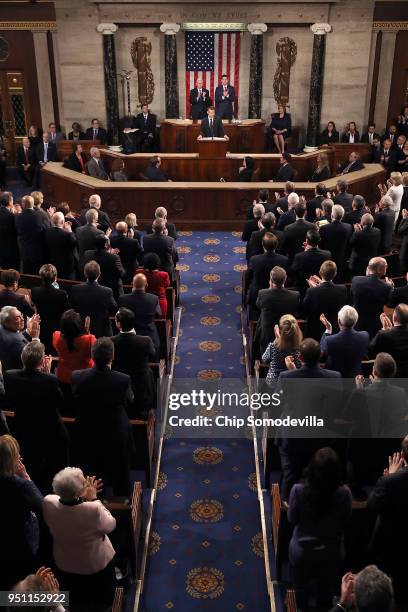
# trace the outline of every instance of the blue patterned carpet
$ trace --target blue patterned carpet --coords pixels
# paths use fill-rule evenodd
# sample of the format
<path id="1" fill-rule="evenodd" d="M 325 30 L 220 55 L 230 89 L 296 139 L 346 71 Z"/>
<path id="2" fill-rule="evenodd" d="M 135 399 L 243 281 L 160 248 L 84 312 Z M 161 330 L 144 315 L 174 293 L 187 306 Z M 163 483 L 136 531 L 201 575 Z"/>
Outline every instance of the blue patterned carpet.
<path id="1" fill-rule="evenodd" d="M 164 444 L 158 493 L 155 511 L 142 609 L 146 611 L 174 610 L 197 612 L 202 610 L 225 611 L 242 610 L 262 612 L 268 609 L 259 509 L 256 490 L 253 446 L 250 440 L 183 440 L 172 438 L 170 433 Z M 236 378 L 244 376 L 240 327 L 241 273 L 244 261 L 244 248 L 237 235 L 226 233 L 181 233 L 178 245 L 182 278 L 182 330 L 175 373 L 176 378 L 197 377 L 206 379 L 215 377 Z"/>

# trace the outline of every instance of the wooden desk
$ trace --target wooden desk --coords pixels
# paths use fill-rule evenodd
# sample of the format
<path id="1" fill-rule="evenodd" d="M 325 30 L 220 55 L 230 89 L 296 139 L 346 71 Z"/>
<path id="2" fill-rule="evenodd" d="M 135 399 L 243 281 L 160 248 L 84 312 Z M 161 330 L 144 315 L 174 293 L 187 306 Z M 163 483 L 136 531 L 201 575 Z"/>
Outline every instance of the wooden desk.
<path id="1" fill-rule="evenodd" d="M 190 120 L 165 119 L 161 124 L 160 129 L 160 146 L 162 152 L 171 152 L 180 153 L 197 152 L 197 138 L 200 133 L 200 129 L 201 121 L 197 122 Z M 230 123 L 224 120 L 223 123 L 225 131 L 229 138 L 228 150 L 232 152 L 253 153 L 264 151 L 265 131 L 265 122 L 260 119 L 247 119 L 236 123 Z"/>
<path id="2" fill-rule="evenodd" d="M 41 171 L 43 192 L 47 203 L 57 204 L 62 201 L 68 201 L 73 210 L 78 211 L 86 205 L 91 194 L 98 193 L 102 199 L 102 207 L 114 220 L 123 219 L 128 212 L 135 212 L 141 225 L 151 221 L 155 208 L 160 204 L 168 209 L 169 218 L 181 229 L 224 230 L 242 230 L 247 210 L 257 196 L 259 189 L 269 189 L 272 195 L 274 191 L 282 192 L 285 184 L 261 182 L 257 183 L 181 182 L 152 183 L 148 182 L 114 182 L 103 181 L 63 168 L 61 163 L 49 162 Z M 352 173 L 347 176 L 350 192 L 363 195 L 369 204 L 375 202 L 377 198 L 377 184 L 384 181 L 385 171 L 380 164 L 370 164 L 360 171 Z M 297 192 L 309 199 L 313 197 L 315 184 L 299 182 L 295 185 Z M 326 181 L 327 189 L 334 191 L 338 176 Z"/>

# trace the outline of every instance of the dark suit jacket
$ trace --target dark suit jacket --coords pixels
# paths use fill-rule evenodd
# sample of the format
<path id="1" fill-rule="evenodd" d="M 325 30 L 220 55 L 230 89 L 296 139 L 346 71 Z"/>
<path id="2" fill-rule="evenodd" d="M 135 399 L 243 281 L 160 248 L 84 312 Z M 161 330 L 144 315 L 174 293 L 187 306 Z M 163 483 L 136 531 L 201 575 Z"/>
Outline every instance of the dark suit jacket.
<path id="1" fill-rule="evenodd" d="M 320 136 L 320 145 L 327 144 L 335 143 L 339 142 L 339 133 L 337 130 L 333 131 L 332 132 L 330 136 L 326 128 L 325 130 L 323 130 Z"/>
<path id="2" fill-rule="evenodd" d="M 284 230 L 286 226 L 293 224 L 296 220 L 296 215 L 294 209 L 292 209 L 285 212 L 280 216 L 276 227 L 279 231 L 283 231 Z M 283 236 L 282 239 L 283 241 Z"/>
<path id="3" fill-rule="evenodd" d="M 393 146 L 386 152 L 383 145 L 380 150 L 380 163 L 390 172 L 394 171 L 396 167 L 397 161 L 397 150 Z"/>
<path id="4" fill-rule="evenodd" d="M 404 274 L 408 271 L 408 219 L 402 219 L 397 229 L 397 234 L 402 237 L 402 241 L 400 247 L 399 257 L 400 269 L 401 273 Z"/>
<path id="5" fill-rule="evenodd" d="M 193 88 L 190 92 L 190 115 L 192 119 L 203 119 L 206 115 L 208 106 L 211 106 L 211 100 L 209 90 L 205 88 L 202 88 L 202 94 L 201 98 L 197 101 L 198 95 L 198 88 Z"/>
<path id="6" fill-rule="evenodd" d="M 68 159 L 67 158 L 66 167 L 74 171 L 81 172 L 82 174 L 83 169 L 81 164 L 77 157 L 76 153 L 72 152 Z M 86 166 L 88 159 L 87 155 L 85 153 L 81 153 L 81 157 L 84 165 L 85 170 Z"/>
<path id="7" fill-rule="evenodd" d="M 100 142 L 100 144 L 107 144 L 108 137 L 107 136 L 107 131 L 103 128 L 99 127 L 98 130 L 95 140 Z M 85 135 L 85 139 L 93 141 L 94 139 L 94 131 L 93 127 L 91 127 L 86 129 Z"/>
<path id="8" fill-rule="evenodd" d="M 144 173 L 147 178 L 151 181 L 154 182 L 164 182 L 168 181 L 168 179 L 161 169 L 162 168 L 154 166 L 150 164 L 149 164 Z"/>
<path id="9" fill-rule="evenodd" d="M 79 134 L 78 140 L 85 140 L 86 138 L 86 133 L 81 131 Z M 68 133 L 68 140 L 69 140 L 73 141 L 74 139 L 73 135 L 73 131 L 72 131 Z M 92 135 L 93 137 L 93 134 Z"/>
<path id="10" fill-rule="evenodd" d="M 377 146 L 372 145 L 370 148 L 370 163 L 381 163 L 381 145 Z"/>
<path id="11" fill-rule="evenodd" d="M 31 293 L 31 297 L 34 304 L 41 319 L 40 334 L 40 338 L 46 348 L 47 353 L 54 352 L 52 345 L 52 338 L 53 332 L 59 329 L 61 316 L 69 307 L 68 297 L 66 291 L 58 289 L 51 285 L 46 286 L 41 286 L 32 288 Z"/>
<path id="12" fill-rule="evenodd" d="M 331 335 L 325 333 L 321 339 L 321 348 L 326 357 L 326 367 L 340 372 L 343 378 L 352 378 L 361 373 L 361 361 L 368 357 L 369 336 L 366 331 L 358 331 L 348 328 Z"/>
<path id="13" fill-rule="evenodd" d="M 262 254 L 263 252 L 262 240 L 265 234 L 266 233 L 270 233 L 276 236 L 278 240 L 278 245 L 277 250 L 279 250 L 279 246 L 282 240 L 283 232 L 278 230 L 272 229 L 263 229 L 252 232 L 246 248 L 246 257 L 248 262 L 252 256 Z"/>
<path id="14" fill-rule="evenodd" d="M 123 292 L 123 284 L 122 279 L 126 274 L 119 256 L 104 249 L 105 250 L 90 250 L 85 252 L 84 259 L 85 265 L 88 261 L 95 260 L 100 266 L 101 272 L 100 281 L 102 285 L 111 288 L 116 300 Z"/>
<path id="15" fill-rule="evenodd" d="M 390 307 L 394 307 L 401 303 L 403 303 L 408 304 L 408 284 L 405 285 L 400 287 L 394 288 L 393 292 L 392 292 L 390 301 L 389 303 Z"/>
<path id="16" fill-rule="evenodd" d="M 71 278 L 75 271 L 78 260 L 78 254 L 77 239 L 74 232 L 68 232 L 61 228 L 53 227 L 45 229 L 45 244 L 47 261 L 57 267 L 58 277 L 67 279 Z"/>
<path id="17" fill-rule="evenodd" d="M 16 150 L 16 162 L 17 166 L 24 165 L 26 165 L 27 162 L 24 153 L 24 149 L 23 145 L 19 145 Z M 36 159 L 35 150 L 30 146 L 28 149 L 27 153 L 28 161 L 29 164 L 34 164 L 36 163 Z"/>
<path id="18" fill-rule="evenodd" d="M 356 329 L 368 331 L 372 338 L 381 327 L 379 316 L 383 311 L 383 307 L 389 302 L 392 290 L 391 286 L 381 279 L 374 275 L 369 275 L 365 276 L 357 276 L 352 279 L 351 292 L 353 303 L 359 314 L 359 318 Z"/>
<path id="19" fill-rule="evenodd" d="M 391 250 L 392 244 L 394 227 L 395 215 L 394 211 L 387 209 L 381 211 L 374 216 L 374 227 L 379 229 L 381 232 L 381 237 L 380 244 L 378 250 L 379 254 L 383 254 L 387 253 Z"/>
<path id="20" fill-rule="evenodd" d="M 115 235 L 110 238 L 111 247 L 115 249 L 119 249 L 119 256 L 126 273 L 124 278 L 124 282 L 131 282 L 135 271 L 138 266 L 142 261 L 142 257 L 143 251 L 138 240 L 133 238 L 134 239 L 121 235 Z"/>
<path id="21" fill-rule="evenodd" d="M 30 261 L 42 264 L 45 260 L 45 255 L 44 226 L 43 219 L 32 209 L 24 209 L 21 214 L 17 215 L 15 219 L 16 223 L 21 259 L 24 261 Z"/>
<path id="22" fill-rule="evenodd" d="M 221 118 L 216 115 L 213 119 L 213 129 L 211 133 L 209 118 L 207 117 L 202 118 L 200 132 L 203 136 L 207 138 L 216 137 L 224 137 L 225 133 Z"/>
<path id="23" fill-rule="evenodd" d="M 115 348 L 115 355 L 113 365 L 113 369 L 124 373 L 130 376 L 134 395 L 134 401 L 128 410 L 129 418 L 145 418 L 149 410 L 154 407 L 155 389 L 155 383 L 153 373 L 149 366 L 149 362 L 154 362 L 156 358 L 156 352 L 151 338 L 147 336 L 143 336 L 132 333 L 120 333 L 112 338 Z"/>
<path id="24" fill-rule="evenodd" d="M 341 142 L 345 143 L 349 143 L 349 136 L 347 132 L 346 132 L 342 135 Z M 355 144 L 360 142 L 360 136 L 358 131 L 356 130 L 354 134 L 354 142 Z"/>
<path id="25" fill-rule="evenodd" d="M 288 255 L 290 262 L 292 261 L 296 254 L 303 250 L 303 244 L 306 238 L 307 231 L 316 227 L 311 223 L 303 219 L 299 219 L 284 228 L 283 241 L 280 249 L 283 253 Z"/>
<path id="26" fill-rule="evenodd" d="M 358 160 L 354 162 L 353 162 L 350 167 L 346 173 L 346 174 L 349 173 L 363 169 L 364 167 L 363 163 L 362 163 Z M 349 166 L 349 162 L 347 161 L 340 166 L 340 174 L 342 174 L 345 169 Z"/>
<path id="27" fill-rule="evenodd" d="M 389 353 L 394 359 L 397 365 L 397 378 L 404 378 L 408 376 L 408 328 L 405 326 L 395 326 L 390 329 L 380 330 L 372 340 L 370 344 L 370 349 L 374 357 L 381 352 Z"/>
<path id="28" fill-rule="evenodd" d="M 139 113 L 135 118 L 133 126 L 134 128 L 138 128 L 142 133 L 155 135 L 156 125 L 156 115 L 149 112 L 147 116 L 147 120 L 145 123 L 143 113 Z"/>
<path id="29" fill-rule="evenodd" d="M 31 339 L 28 335 L 20 332 L 13 332 L 4 327 L 0 326 L 0 359 L 3 371 L 22 368 L 21 353 L 24 347 Z"/>
<path id="30" fill-rule="evenodd" d="M 259 226 L 258 224 L 260 219 L 252 217 L 251 219 L 245 222 L 244 228 L 241 236 L 241 240 L 245 242 L 249 241 L 253 232 L 259 231 Z"/>
<path id="31" fill-rule="evenodd" d="M 340 272 L 343 269 L 345 264 L 346 252 L 349 240 L 352 232 L 352 228 L 350 224 L 339 221 L 332 221 L 332 222 L 321 227 L 319 231 L 321 237 L 320 248 L 324 250 L 330 250 L 332 259 L 336 264 Z"/>
<path id="32" fill-rule="evenodd" d="M 346 212 L 350 211 L 352 207 L 353 196 L 351 193 L 345 192 L 344 193 L 340 192 L 334 196 L 333 200 L 334 204 L 338 204 L 342 206 Z"/>
<path id="33" fill-rule="evenodd" d="M 109 228 L 114 229 L 110 219 L 109 215 L 104 211 L 100 209 L 97 209 L 93 207 L 87 206 L 82 209 L 80 215 L 80 221 L 82 225 L 87 225 L 86 216 L 86 212 L 92 208 L 98 212 L 98 228 L 104 232 Z"/>
<path id="34" fill-rule="evenodd" d="M 283 165 L 279 167 L 279 169 L 275 179 L 276 182 L 282 182 L 293 181 L 295 177 L 295 171 L 291 164 L 287 163 Z"/>
<path id="35" fill-rule="evenodd" d="M 227 91 L 229 95 L 228 99 L 222 100 L 223 94 L 223 85 L 218 85 L 215 90 L 215 103 L 216 115 L 221 118 L 232 119 L 233 113 L 233 102 L 235 102 L 235 90 L 233 86 L 229 85 L 227 87 Z"/>
<path id="36" fill-rule="evenodd" d="M 350 259 L 350 267 L 353 276 L 364 274 L 369 260 L 377 255 L 381 239 L 381 233 L 379 229 L 374 227 L 365 227 L 361 230 L 353 233 L 350 239 L 350 245 L 352 249 Z"/>
<path id="37" fill-rule="evenodd" d="M 361 218 L 365 212 L 364 208 L 361 209 L 351 210 L 344 215 L 343 220 L 344 223 L 347 223 L 353 226 L 357 223 L 360 223 L 361 219 Z"/>
<path id="38" fill-rule="evenodd" d="M 338 329 L 337 315 L 341 307 L 347 304 L 347 288 L 343 285 L 337 285 L 332 282 L 323 282 L 315 287 L 308 288 L 303 302 L 301 312 L 306 320 L 306 327 L 305 336 L 314 338 L 319 341 L 322 335 L 324 328 L 319 319 L 320 316 L 323 312 L 332 325 L 335 334 Z"/>
<path id="39" fill-rule="evenodd" d="M 248 297 L 248 303 L 255 305 L 259 289 L 265 289 L 269 287 L 270 272 L 274 266 L 279 266 L 287 270 L 288 266 L 288 261 L 287 257 L 272 252 L 266 252 L 262 254 L 256 255 L 250 258 L 248 269 L 248 282 L 249 286 Z"/>
<path id="40" fill-rule="evenodd" d="M 79 252 L 79 266 L 82 272 L 84 261 L 85 252 L 94 248 L 95 246 L 95 238 L 99 235 L 103 235 L 102 231 L 88 224 L 77 228 L 76 233 L 77 240 Z"/>
<path id="41" fill-rule="evenodd" d="M 169 274 L 170 280 L 174 280 L 174 266 L 178 259 L 177 252 L 174 245 L 174 241 L 171 237 L 155 234 L 144 236 L 143 243 L 144 253 L 148 253 L 152 252 L 157 254 L 160 259 L 160 270 L 166 271 Z"/>
<path id="42" fill-rule="evenodd" d="M 79 285 L 75 285 L 71 289 L 69 297 L 70 303 L 75 310 L 80 313 L 84 320 L 86 316 L 90 316 L 90 332 L 97 337 L 112 335 L 112 327 L 108 316 L 113 316 L 117 310 L 117 304 L 113 296 L 112 289 L 103 286 L 96 282 L 86 282 Z"/>
<path id="43" fill-rule="evenodd" d="M 168 236 L 174 239 L 175 240 L 177 240 L 177 233 L 175 224 L 172 223 L 166 220 L 166 228 L 168 231 Z M 151 223 L 146 226 L 146 234 L 152 234 L 153 232 L 152 225 Z"/>
<path id="44" fill-rule="evenodd" d="M 322 203 L 325 198 L 321 195 L 318 195 L 308 201 L 306 205 L 307 207 L 306 217 L 307 221 L 311 222 L 315 222 L 316 218 L 316 210 L 318 209 L 322 209 Z"/>
<path id="45" fill-rule="evenodd" d="M 55 144 L 50 142 L 49 141 L 47 152 L 47 161 L 55 162 L 58 161 L 58 152 Z M 38 163 L 44 161 L 44 143 L 42 142 L 36 146 L 35 151 L 36 160 Z"/>
<path id="46" fill-rule="evenodd" d="M 259 343 L 262 354 L 268 345 L 274 338 L 274 325 L 278 323 L 281 316 L 285 314 L 291 314 L 297 317 L 300 306 L 300 297 L 299 292 L 290 290 L 283 288 L 275 288 L 271 289 L 263 289 L 259 291 L 256 306 L 261 313 L 257 327 L 255 337 L 256 341 Z"/>
<path id="47" fill-rule="evenodd" d="M 13 306 L 18 309 L 21 313 L 27 317 L 31 317 L 34 313 L 34 310 L 31 306 L 27 301 L 24 296 L 14 291 L 6 289 L 0 290 L 0 311 L 3 306 Z"/>
<path id="48" fill-rule="evenodd" d="M 370 133 L 366 132 L 364 133 L 363 133 L 361 138 L 361 142 L 366 143 L 370 142 L 369 141 L 369 134 Z M 379 134 L 375 133 L 373 133 L 373 139 L 378 139 L 380 138 Z"/>
<path id="49" fill-rule="evenodd" d="M 161 317 L 161 311 L 158 298 L 157 296 L 140 290 L 133 290 L 132 293 L 123 295 L 119 298 L 118 303 L 119 307 L 124 307 L 132 310 L 135 316 L 135 330 L 140 335 L 149 336 L 152 340 L 156 351 L 158 351 L 160 344 L 157 329 L 153 319 Z"/>
<path id="50" fill-rule="evenodd" d="M 294 278 L 296 287 L 303 296 L 308 286 L 306 281 L 310 276 L 318 274 L 321 264 L 325 261 L 331 259 L 331 255 L 330 251 L 325 251 L 317 247 L 313 247 L 302 252 L 297 253 L 294 258 L 291 268 L 291 277 Z"/>

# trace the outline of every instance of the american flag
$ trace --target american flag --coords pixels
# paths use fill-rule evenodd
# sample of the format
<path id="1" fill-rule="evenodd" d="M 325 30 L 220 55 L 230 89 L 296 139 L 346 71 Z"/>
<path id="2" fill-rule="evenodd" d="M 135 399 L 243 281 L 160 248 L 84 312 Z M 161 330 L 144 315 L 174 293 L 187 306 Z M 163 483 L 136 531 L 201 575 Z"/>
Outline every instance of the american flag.
<path id="1" fill-rule="evenodd" d="M 203 87 L 209 90 L 211 99 L 214 105 L 215 88 L 220 84 L 222 74 L 227 74 L 230 83 L 235 89 L 235 98 L 238 100 L 239 88 L 240 38 L 240 32 L 215 32 L 187 31 L 185 35 L 186 79 L 186 117 L 190 116 L 190 105 L 189 100 L 190 92 L 196 85 L 197 78 L 201 77 L 203 81 Z M 238 115 L 238 102 L 234 103 L 234 116 Z"/>

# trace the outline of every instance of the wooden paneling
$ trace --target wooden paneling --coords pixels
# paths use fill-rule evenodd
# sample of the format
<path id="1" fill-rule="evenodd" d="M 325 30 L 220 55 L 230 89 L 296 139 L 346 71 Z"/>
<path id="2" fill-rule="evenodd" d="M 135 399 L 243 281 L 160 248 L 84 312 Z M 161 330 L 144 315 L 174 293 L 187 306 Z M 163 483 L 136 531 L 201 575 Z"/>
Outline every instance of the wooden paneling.
<path id="1" fill-rule="evenodd" d="M 402 30 L 397 33 L 394 56 L 393 68 L 390 92 L 388 112 L 388 119 L 387 124 L 393 123 L 401 111 L 401 107 L 404 103 L 408 85 L 408 30 Z M 407 9 L 406 18 L 408 15 L 408 7 Z"/>

